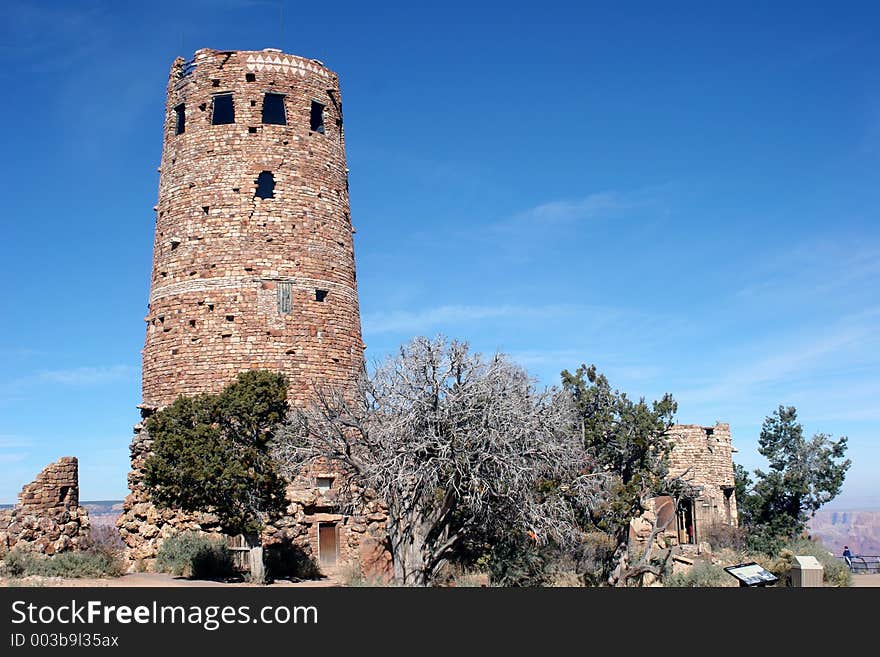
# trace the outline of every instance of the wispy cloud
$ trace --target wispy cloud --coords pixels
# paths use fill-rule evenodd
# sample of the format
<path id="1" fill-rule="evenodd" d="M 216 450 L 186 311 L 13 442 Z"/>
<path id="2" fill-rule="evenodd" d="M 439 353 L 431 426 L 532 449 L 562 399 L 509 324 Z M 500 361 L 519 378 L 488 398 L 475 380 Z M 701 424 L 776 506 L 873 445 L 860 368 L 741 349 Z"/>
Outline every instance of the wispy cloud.
<path id="1" fill-rule="evenodd" d="M 617 211 L 632 207 L 631 201 L 614 192 L 594 193 L 582 199 L 568 200 L 561 200 L 544 203 L 528 209 L 515 215 L 512 220 L 518 223 L 526 222 L 546 225 L 597 218 L 610 215 Z"/>
<path id="2" fill-rule="evenodd" d="M 69 369 L 49 370 L 40 371 L 35 376 L 38 382 L 55 383 L 63 385 L 82 386 L 100 385 L 130 379 L 139 369 L 128 365 L 112 365 L 114 366 L 82 367 Z"/>
<path id="3" fill-rule="evenodd" d="M 0 435 L 0 450 L 7 449 L 11 449 L 25 447 L 29 446 L 32 442 L 28 439 L 20 436 L 10 435 Z"/>
<path id="4" fill-rule="evenodd" d="M 8 464 L 21 462 L 25 460 L 29 454 L 27 450 L 33 442 L 30 439 L 14 435 L 0 435 L 0 463 Z"/>
<path id="5" fill-rule="evenodd" d="M 7 359 L 26 359 L 46 355 L 44 351 L 26 347 L 15 347 L 11 348 L 0 348 L 0 357 Z"/>
<path id="6" fill-rule="evenodd" d="M 880 334 L 868 315 L 855 315 L 845 318 L 822 333 L 798 337 L 789 335 L 765 344 L 758 350 L 752 347 L 751 354 L 736 354 L 731 357 L 742 363 L 726 370 L 713 369 L 715 376 L 700 386 L 684 390 L 679 395 L 690 404 L 730 404 L 756 396 L 767 398 L 768 390 L 777 389 L 788 397 L 794 389 L 806 395 L 810 391 L 827 390 L 829 385 L 847 385 L 848 380 L 861 379 L 858 370 L 880 366 L 876 351 L 880 344 Z"/>
<path id="7" fill-rule="evenodd" d="M 744 270 L 749 280 L 737 291 L 736 296 L 744 300 L 759 299 L 765 297 L 797 299 L 842 291 L 858 291 L 863 285 L 871 283 L 880 277 L 880 246 L 870 243 L 864 243 L 864 237 L 852 240 L 814 241 L 799 243 L 786 250 L 766 254 L 752 267 Z"/>
<path id="8" fill-rule="evenodd" d="M 479 306 L 457 305 L 445 305 L 417 310 L 399 310 L 366 315 L 363 319 L 364 331 L 368 333 L 414 333 L 451 324 L 461 325 L 494 319 L 533 318 L 556 316 L 572 312 L 573 308 L 569 306 L 559 305 L 529 306 L 519 305 L 497 305 Z"/>
<path id="9" fill-rule="evenodd" d="M 74 387 L 87 387 L 104 385 L 132 380 L 140 370 L 134 366 L 118 364 L 118 365 L 69 368 L 65 369 L 46 369 L 10 379 L 0 384 L 0 401 L 22 397 L 23 392 L 36 386 L 47 385 Z"/>
<path id="10" fill-rule="evenodd" d="M 660 210 L 662 205 L 661 201 L 668 192 L 670 185 L 666 184 L 626 192 L 611 190 L 592 193 L 579 198 L 559 199 L 544 202 L 516 213 L 491 225 L 490 230 L 497 232 L 513 231 L 526 228 L 531 229 L 581 225 L 586 222 L 610 219 L 622 217 L 633 211 L 650 208 Z"/>

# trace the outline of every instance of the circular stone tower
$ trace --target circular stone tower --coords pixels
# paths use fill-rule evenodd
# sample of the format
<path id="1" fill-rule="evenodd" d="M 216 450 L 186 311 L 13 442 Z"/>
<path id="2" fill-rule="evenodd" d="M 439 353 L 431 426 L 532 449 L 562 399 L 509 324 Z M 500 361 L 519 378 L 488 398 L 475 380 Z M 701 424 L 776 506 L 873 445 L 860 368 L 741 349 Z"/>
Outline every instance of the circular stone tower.
<path id="1" fill-rule="evenodd" d="M 171 403 L 178 396 L 218 392 L 244 369 L 269 369 L 287 375 L 292 405 L 305 403 L 314 385 L 346 385 L 362 371 L 364 346 L 361 335 L 338 76 L 319 62 L 268 49 L 261 51 L 219 51 L 202 48 L 189 63 L 179 58 L 173 63 L 168 84 L 151 283 L 143 361 L 143 417 Z M 213 515 L 155 508 L 143 483 L 143 467 L 152 445 L 146 430 L 138 424 L 131 445 L 130 493 L 117 524 L 131 560 L 152 560 L 162 539 L 181 530 L 220 531 Z M 360 533 L 348 531 L 349 517 L 316 516 L 300 502 L 284 531 L 317 551 L 319 529 L 340 542 L 339 553 L 361 548 Z M 315 494 L 304 496 L 315 507 Z"/>
<path id="2" fill-rule="evenodd" d="M 362 367 L 363 353 L 357 294 L 340 95 L 337 75 L 318 62 L 267 49 L 262 51 L 219 51 L 202 48 L 188 64 L 179 58 L 172 66 L 168 87 L 146 339 L 143 354 L 143 401 L 146 408 L 167 406 L 180 394 L 216 392 L 246 369 L 270 369 L 288 375 L 291 403 L 303 402 L 314 382 L 333 384 L 351 380 Z"/>

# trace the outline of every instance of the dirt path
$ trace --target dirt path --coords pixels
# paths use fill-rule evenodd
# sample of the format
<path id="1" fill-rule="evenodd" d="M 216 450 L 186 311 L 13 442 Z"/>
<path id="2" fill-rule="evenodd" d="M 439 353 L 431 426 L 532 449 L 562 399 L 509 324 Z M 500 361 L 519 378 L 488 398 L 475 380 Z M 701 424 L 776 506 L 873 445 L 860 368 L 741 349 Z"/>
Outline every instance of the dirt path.
<path id="1" fill-rule="evenodd" d="M 206 580 L 191 580 L 162 573 L 131 573 L 115 578 L 78 578 L 28 577 L 17 579 L 6 579 L 0 578 L 0 586 L 13 587 L 156 587 L 160 588 L 171 587 L 231 587 L 256 586 L 248 583 L 229 583 Z M 331 587 L 340 586 L 339 582 L 331 577 L 326 579 L 295 582 L 280 580 L 268 585 L 274 587 Z"/>
<path id="2" fill-rule="evenodd" d="M 853 587 L 880 587 L 880 574 L 861 574 L 857 575 L 853 575 Z"/>

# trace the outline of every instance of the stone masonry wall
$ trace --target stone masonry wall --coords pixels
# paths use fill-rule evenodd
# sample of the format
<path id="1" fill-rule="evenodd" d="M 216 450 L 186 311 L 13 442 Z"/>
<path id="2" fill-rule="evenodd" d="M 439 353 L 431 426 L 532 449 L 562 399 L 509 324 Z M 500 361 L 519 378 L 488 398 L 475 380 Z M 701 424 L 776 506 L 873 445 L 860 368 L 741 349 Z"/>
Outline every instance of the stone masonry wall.
<path id="1" fill-rule="evenodd" d="M 337 75 L 318 62 L 271 49 L 260 51 L 219 51 L 202 48 L 189 63 L 178 57 L 171 67 L 167 91 L 152 270 L 143 363 L 143 417 L 171 403 L 179 394 L 215 393 L 246 369 L 268 369 L 287 374 L 291 405 L 305 404 L 315 386 L 343 386 L 354 380 L 364 366 L 350 213 L 341 98 Z M 140 423 L 131 444 L 130 494 L 117 524 L 132 560 L 152 561 L 163 539 L 182 530 L 219 533 L 216 517 L 209 513 L 191 514 L 153 507 L 142 482 L 142 467 L 150 452 L 151 440 Z M 342 561 L 362 556 L 362 536 L 373 535 L 377 520 L 344 515 L 309 492 L 310 481 L 290 483 L 288 516 L 263 532 L 264 545 L 290 540 L 316 555 L 319 523 L 336 523 Z M 264 122 L 263 105 L 268 93 L 281 97 L 285 124 Z M 216 97 L 232 95 L 233 123 L 213 124 Z M 271 177 L 271 198 L 258 192 L 265 177 Z"/>
<path id="2" fill-rule="evenodd" d="M 90 526 L 87 510 L 79 506 L 78 479 L 78 460 L 74 457 L 63 457 L 42 470 L 32 482 L 24 486 L 19 496 L 19 502 L 11 509 L 0 511 L 0 548 L 9 549 L 16 547 L 52 555 L 56 553 L 81 548 Z"/>
<path id="3" fill-rule="evenodd" d="M 669 437 L 674 446 L 670 455 L 670 476 L 680 476 L 692 485 L 700 488 L 699 497 L 694 500 L 695 523 L 698 533 L 715 524 L 737 525 L 737 513 L 732 454 L 736 451 L 733 447 L 729 423 L 718 423 L 713 427 L 705 427 L 698 425 L 674 425 L 669 432 Z"/>
<path id="4" fill-rule="evenodd" d="M 319 563 L 318 544 L 319 525 L 333 524 L 337 532 L 338 555 L 336 567 L 321 566 L 321 570 L 330 574 L 349 564 L 358 564 L 366 575 L 383 576 L 391 571 L 390 555 L 385 546 L 387 510 L 378 500 L 367 500 L 364 507 L 354 514 L 341 512 L 334 491 L 320 491 L 315 484 L 315 477 L 329 474 L 336 479 L 339 473 L 329 467 L 302 477 L 289 484 L 287 490 L 288 505 L 285 515 L 265 527 L 260 538 L 265 548 L 285 544 L 297 546 L 305 556 Z M 190 531 L 219 536 L 222 532 L 216 515 L 209 513 L 187 513 L 177 509 L 159 508 L 152 504 L 142 482 L 142 467 L 150 452 L 151 440 L 146 429 L 139 423 L 131 448 L 133 469 L 129 476 L 129 485 L 132 491 L 126 500 L 126 510 L 117 523 L 122 540 L 128 547 L 128 556 L 132 563 L 139 562 L 141 567 L 150 569 L 163 541 L 179 532 Z"/>
<path id="5" fill-rule="evenodd" d="M 272 369 L 289 375 L 291 402 L 304 402 L 314 384 L 346 383 L 363 367 L 363 345 L 361 335 L 338 76 L 318 62 L 276 51 L 220 51 L 201 49 L 189 66 L 180 58 L 172 65 L 168 86 L 149 304 L 143 362 L 143 403 L 162 408 L 181 394 L 217 392 L 241 370 Z M 263 104 L 266 93 L 281 95 L 287 125 L 263 123 Z M 231 93 L 235 123 L 212 125 L 214 98 Z M 257 197 L 258 177 L 266 171 L 274 178 L 273 198 Z M 312 103 L 323 105 L 323 131 L 312 130 Z M 278 299 L 290 289 L 290 309 L 283 312 Z M 184 131 L 178 135 L 178 107 L 185 114 Z"/>

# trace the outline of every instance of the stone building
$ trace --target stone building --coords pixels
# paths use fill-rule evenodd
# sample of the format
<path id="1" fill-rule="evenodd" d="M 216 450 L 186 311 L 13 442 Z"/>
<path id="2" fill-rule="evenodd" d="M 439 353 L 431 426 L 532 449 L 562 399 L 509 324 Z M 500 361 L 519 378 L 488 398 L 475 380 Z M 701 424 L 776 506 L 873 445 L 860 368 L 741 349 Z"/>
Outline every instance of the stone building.
<path id="1" fill-rule="evenodd" d="M 172 402 L 177 396 L 216 392 L 247 369 L 269 369 L 287 375 L 291 405 L 306 403 L 313 385 L 346 385 L 362 371 L 364 345 L 361 337 L 339 77 L 320 62 L 268 49 L 260 51 L 223 51 L 200 49 L 191 61 L 174 60 L 168 81 L 151 282 L 143 360 L 143 418 Z M 319 473 L 305 482 L 292 482 L 289 518 L 263 541 L 280 537 L 296 540 L 327 566 L 358 556 L 370 521 L 337 514 L 323 493 L 334 484 L 332 475 Z M 142 484 L 142 467 L 150 449 L 150 437 L 139 423 L 131 448 L 130 493 L 118 525 L 132 559 L 151 559 L 162 539 L 184 528 L 217 532 L 216 519 L 208 514 L 191 515 L 152 506 Z"/>
<path id="2" fill-rule="evenodd" d="M 655 522 L 666 529 L 663 534 L 667 542 L 681 545 L 698 544 L 706 540 L 708 532 L 714 527 L 722 525 L 736 527 L 738 523 L 732 454 L 737 450 L 733 447 L 729 423 L 718 423 L 712 427 L 678 424 L 669 428 L 668 437 L 672 447 L 669 458 L 669 477 L 680 477 L 686 484 L 686 489 L 676 504 L 671 496 L 660 496 L 653 499 L 648 511 L 650 523 L 636 518 L 631 528 L 638 539 L 646 538 Z"/>
<path id="3" fill-rule="evenodd" d="M 87 510 L 79 505 L 78 476 L 78 460 L 74 457 L 63 457 L 42 470 L 32 482 L 24 486 L 18 497 L 19 501 L 13 508 L 0 511 L 0 549 L 10 549 L 16 547 L 50 555 L 80 548 L 88 537 L 90 523 Z"/>

